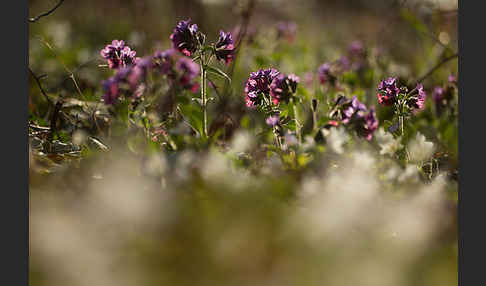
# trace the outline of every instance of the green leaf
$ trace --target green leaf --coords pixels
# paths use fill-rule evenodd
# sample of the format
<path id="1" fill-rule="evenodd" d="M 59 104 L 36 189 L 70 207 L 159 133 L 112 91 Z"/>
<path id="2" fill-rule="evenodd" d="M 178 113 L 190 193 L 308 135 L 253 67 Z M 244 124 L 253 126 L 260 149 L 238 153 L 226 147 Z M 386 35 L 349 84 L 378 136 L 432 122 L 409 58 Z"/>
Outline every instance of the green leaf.
<path id="1" fill-rule="evenodd" d="M 200 108 L 197 107 L 193 105 L 181 105 L 180 108 L 181 112 L 185 118 L 191 126 L 194 129 L 201 134 L 203 133 L 203 113 Z"/>
<path id="2" fill-rule="evenodd" d="M 222 77 L 226 79 L 231 83 L 231 78 L 225 73 L 219 69 L 218 68 L 206 65 L 204 68 L 205 68 L 205 70 L 209 72 L 217 75 Z"/>

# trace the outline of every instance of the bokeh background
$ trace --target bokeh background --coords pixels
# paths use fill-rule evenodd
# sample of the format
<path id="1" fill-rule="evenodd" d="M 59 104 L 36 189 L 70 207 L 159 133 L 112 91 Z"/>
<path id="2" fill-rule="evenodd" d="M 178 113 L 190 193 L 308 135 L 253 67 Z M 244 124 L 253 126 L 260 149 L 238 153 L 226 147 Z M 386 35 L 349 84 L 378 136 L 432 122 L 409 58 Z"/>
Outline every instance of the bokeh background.
<path id="1" fill-rule="evenodd" d="M 278 161 L 268 160 L 247 170 L 233 168 L 236 153 L 225 156 L 213 151 L 202 154 L 196 150 L 185 150 L 176 156 L 140 155 L 110 143 L 112 151 L 73 159 L 67 165 L 50 158 L 48 171 L 30 171 L 30 284 L 35 285 L 348 285 L 457 285 L 457 181 L 440 175 L 430 184 L 422 184 L 412 169 L 405 171 L 363 147 L 340 157 L 332 155 L 318 160 L 305 172 L 282 172 Z M 411 0 L 307 0 L 295 1 L 273 0 L 103 0 L 66 0 L 54 13 L 29 25 L 29 66 L 41 79 L 49 96 L 99 102 L 102 96 L 101 81 L 111 76 L 98 52 L 114 39 L 122 39 L 141 56 L 170 47 L 169 36 L 178 20 L 191 18 L 207 36 L 210 42 L 216 40 L 219 30 L 231 31 L 248 22 L 249 40 L 242 48 L 234 70 L 230 103 L 223 108 L 238 122 L 245 114 L 243 87 L 249 73 L 263 67 L 275 67 L 286 73 L 293 72 L 302 78 L 308 72 L 314 73 L 323 62 L 337 60 L 354 40 L 361 40 L 370 51 L 387 56 L 386 72 L 400 77 L 404 84 L 411 84 L 444 57 L 458 51 L 457 18 L 457 1 Z M 457 170 L 457 121 L 432 121 L 432 115 L 425 112 L 412 123 L 442 151 L 447 151 L 446 170 Z M 42 116 L 49 108 L 31 77 L 29 100 L 30 119 L 41 125 L 49 126 L 49 119 Z M 427 88 L 443 83 L 450 74 L 457 75 L 457 60 L 452 60 L 423 82 Z M 376 84 L 388 74 L 376 72 L 362 89 L 363 101 L 376 105 Z M 227 143 L 235 150 L 251 150 L 255 144 L 250 133 L 237 132 Z M 297 24 L 295 38 L 285 41 L 277 40 L 277 24 L 283 21 Z M 57 5 L 58 0 L 29 0 L 31 18 Z M 389 111 L 377 107 L 380 119 L 390 118 Z M 218 112 L 219 105 L 214 104 L 211 114 Z"/>

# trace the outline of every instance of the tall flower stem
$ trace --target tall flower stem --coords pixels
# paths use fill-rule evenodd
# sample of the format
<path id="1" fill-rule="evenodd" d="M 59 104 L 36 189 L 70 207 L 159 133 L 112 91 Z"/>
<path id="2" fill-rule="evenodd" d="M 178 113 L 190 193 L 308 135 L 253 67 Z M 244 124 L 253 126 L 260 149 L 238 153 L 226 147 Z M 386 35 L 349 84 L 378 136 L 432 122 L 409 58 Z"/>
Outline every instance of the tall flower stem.
<path id="1" fill-rule="evenodd" d="M 201 88 L 201 98 L 202 104 L 201 102 L 203 113 L 203 138 L 207 138 L 208 134 L 207 127 L 207 104 L 206 83 L 206 73 L 204 57 L 203 53 L 201 53 L 200 58 L 200 64 L 201 84 L 200 82 Z"/>
<path id="2" fill-rule="evenodd" d="M 404 119 L 402 115 L 400 115 L 399 118 L 399 123 L 401 130 L 401 135 L 403 138 L 404 132 Z"/>
<path id="3" fill-rule="evenodd" d="M 296 133 L 299 146 L 300 145 L 302 141 L 301 135 L 300 124 L 299 119 L 298 121 L 298 116 L 296 103 L 292 97 L 291 100 L 290 98 L 293 107 L 294 117 L 294 118 L 296 125 Z"/>

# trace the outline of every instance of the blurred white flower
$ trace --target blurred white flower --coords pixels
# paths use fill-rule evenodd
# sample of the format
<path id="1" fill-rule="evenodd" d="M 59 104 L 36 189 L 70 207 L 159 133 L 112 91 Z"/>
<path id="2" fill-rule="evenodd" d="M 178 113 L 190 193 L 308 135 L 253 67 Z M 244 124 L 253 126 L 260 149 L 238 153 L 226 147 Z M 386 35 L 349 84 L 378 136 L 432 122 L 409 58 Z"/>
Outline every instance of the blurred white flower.
<path id="1" fill-rule="evenodd" d="M 412 164 L 408 164 L 405 169 L 398 177 L 398 181 L 400 182 L 404 182 L 406 181 L 410 183 L 412 182 L 416 182 L 418 179 L 418 171 L 417 166 Z"/>
<path id="2" fill-rule="evenodd" d="M 418 132 L 415 138 L 408 144 L 409 158 L 410 161 L 416 163 L 422 162 L 428 159 L 432 156 L 435 149 L 434 145 L 432 142 L 426 141 L 426 139 L 424 135 Z"/>
<path id="3" fill-rule="evenodd" d="M 397 151 L 403 147 L 403 146 L 400 142 L 400 138 L 395 139 L 392 134 L 387 132 L 382 128 L 380 128 L 376 134 L 375 137 L 381 149 L 379 154 L 383 155 L 387 154 L 392 155 Z"/>
<path id="4" fill-rule="evenodd" d="M 349 136 L 346 132 L 344 128 L 340 127 L 338 128 L 331 128 L 327 137 L 330 148 L 335 152 L 339 154 L 343 154 L 343 145 L 349 140 Z"/>
<path id="5" fill-rule="evenodd" d="M 252 146 L 253 146 L 254 142 L 252 135 L 247 131 L 240 130 L 235 134 L 231 143 L 231 151 L 235 153 L 248 152 Z"/>

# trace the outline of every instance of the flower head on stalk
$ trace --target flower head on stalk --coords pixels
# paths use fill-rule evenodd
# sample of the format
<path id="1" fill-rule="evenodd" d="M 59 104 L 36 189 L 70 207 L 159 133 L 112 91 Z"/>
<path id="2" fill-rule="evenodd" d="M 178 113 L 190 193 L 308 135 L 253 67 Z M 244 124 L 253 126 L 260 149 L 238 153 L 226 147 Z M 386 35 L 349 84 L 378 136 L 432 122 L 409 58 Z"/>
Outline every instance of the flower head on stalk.
<path id="1" fill-rule="evenodd" d="M 225 33 L 224 31 L 220 31 L 219 39 L 215 45 L 215 50 L 216 58 L 219 60 L 224 60 L 226 64 L 229 64 L 233 58 L 234 54 L 234 42 L 231 34 L 229 33 Z"/>
<path id="2" fill-rule="evenodd" d="M 292 74 L 287 75 L 283 74 L 279 74 L 273 79 L 270 85 L 270 95 L 274 104 L 277 105 L 282 101 L 287 103 L 293 94 L 295 93 L 300 79 L 296 75 Z"/>
<path id="3" fill-rule="evenodd" d="M 177 50 L 183 54 L 187 56 L 191 56 L 197 49 L 199 45 L 198 36 L 197 38 L 198 26 L 195 24 L 190 25 L 190 19 L 186 20 L 183 20 L 178 23 L 174 29 L 173 32 L 170 36 L 173 46 L 173 48 Z"/>
<path id="4" fill-rule="evenodd" d="M 270 95 L 270 86 L 273 81 L 279 74 L 278 70 L 271 68 L 262 70 L 262 68 L 256 72 L 250 73 L 250 76 L 246 83 L 245 88 L 245 99 L 247 107 L 253 108 L 262 105 L 267 97 L 268 99 Z"/>
<path id="5" fill-rule="evenodd" d="M 136 52 L 130 49 L 130 47 L 126 46 L 124 40 L 113 40 L 111 44 L 106 45 L 100 52 L 100 54 L 103 58 L 107 60 L 109 68 L 113 69 L 117 69 L 121 67 L 125 67 L 134 63 L 135 59 Z"/>
<path id="6" fill-rule="evenodd" d="M 378 101 L 379 103 L 386 106 L 389 106 L 396 102 L 397 99 L 399 94 L 400 90 L 397 85 L 397 78 L 395 77 L 389 77 L 389 78 L 381 81 L 378 86 L 378 95 L 377 93 Z"/>

